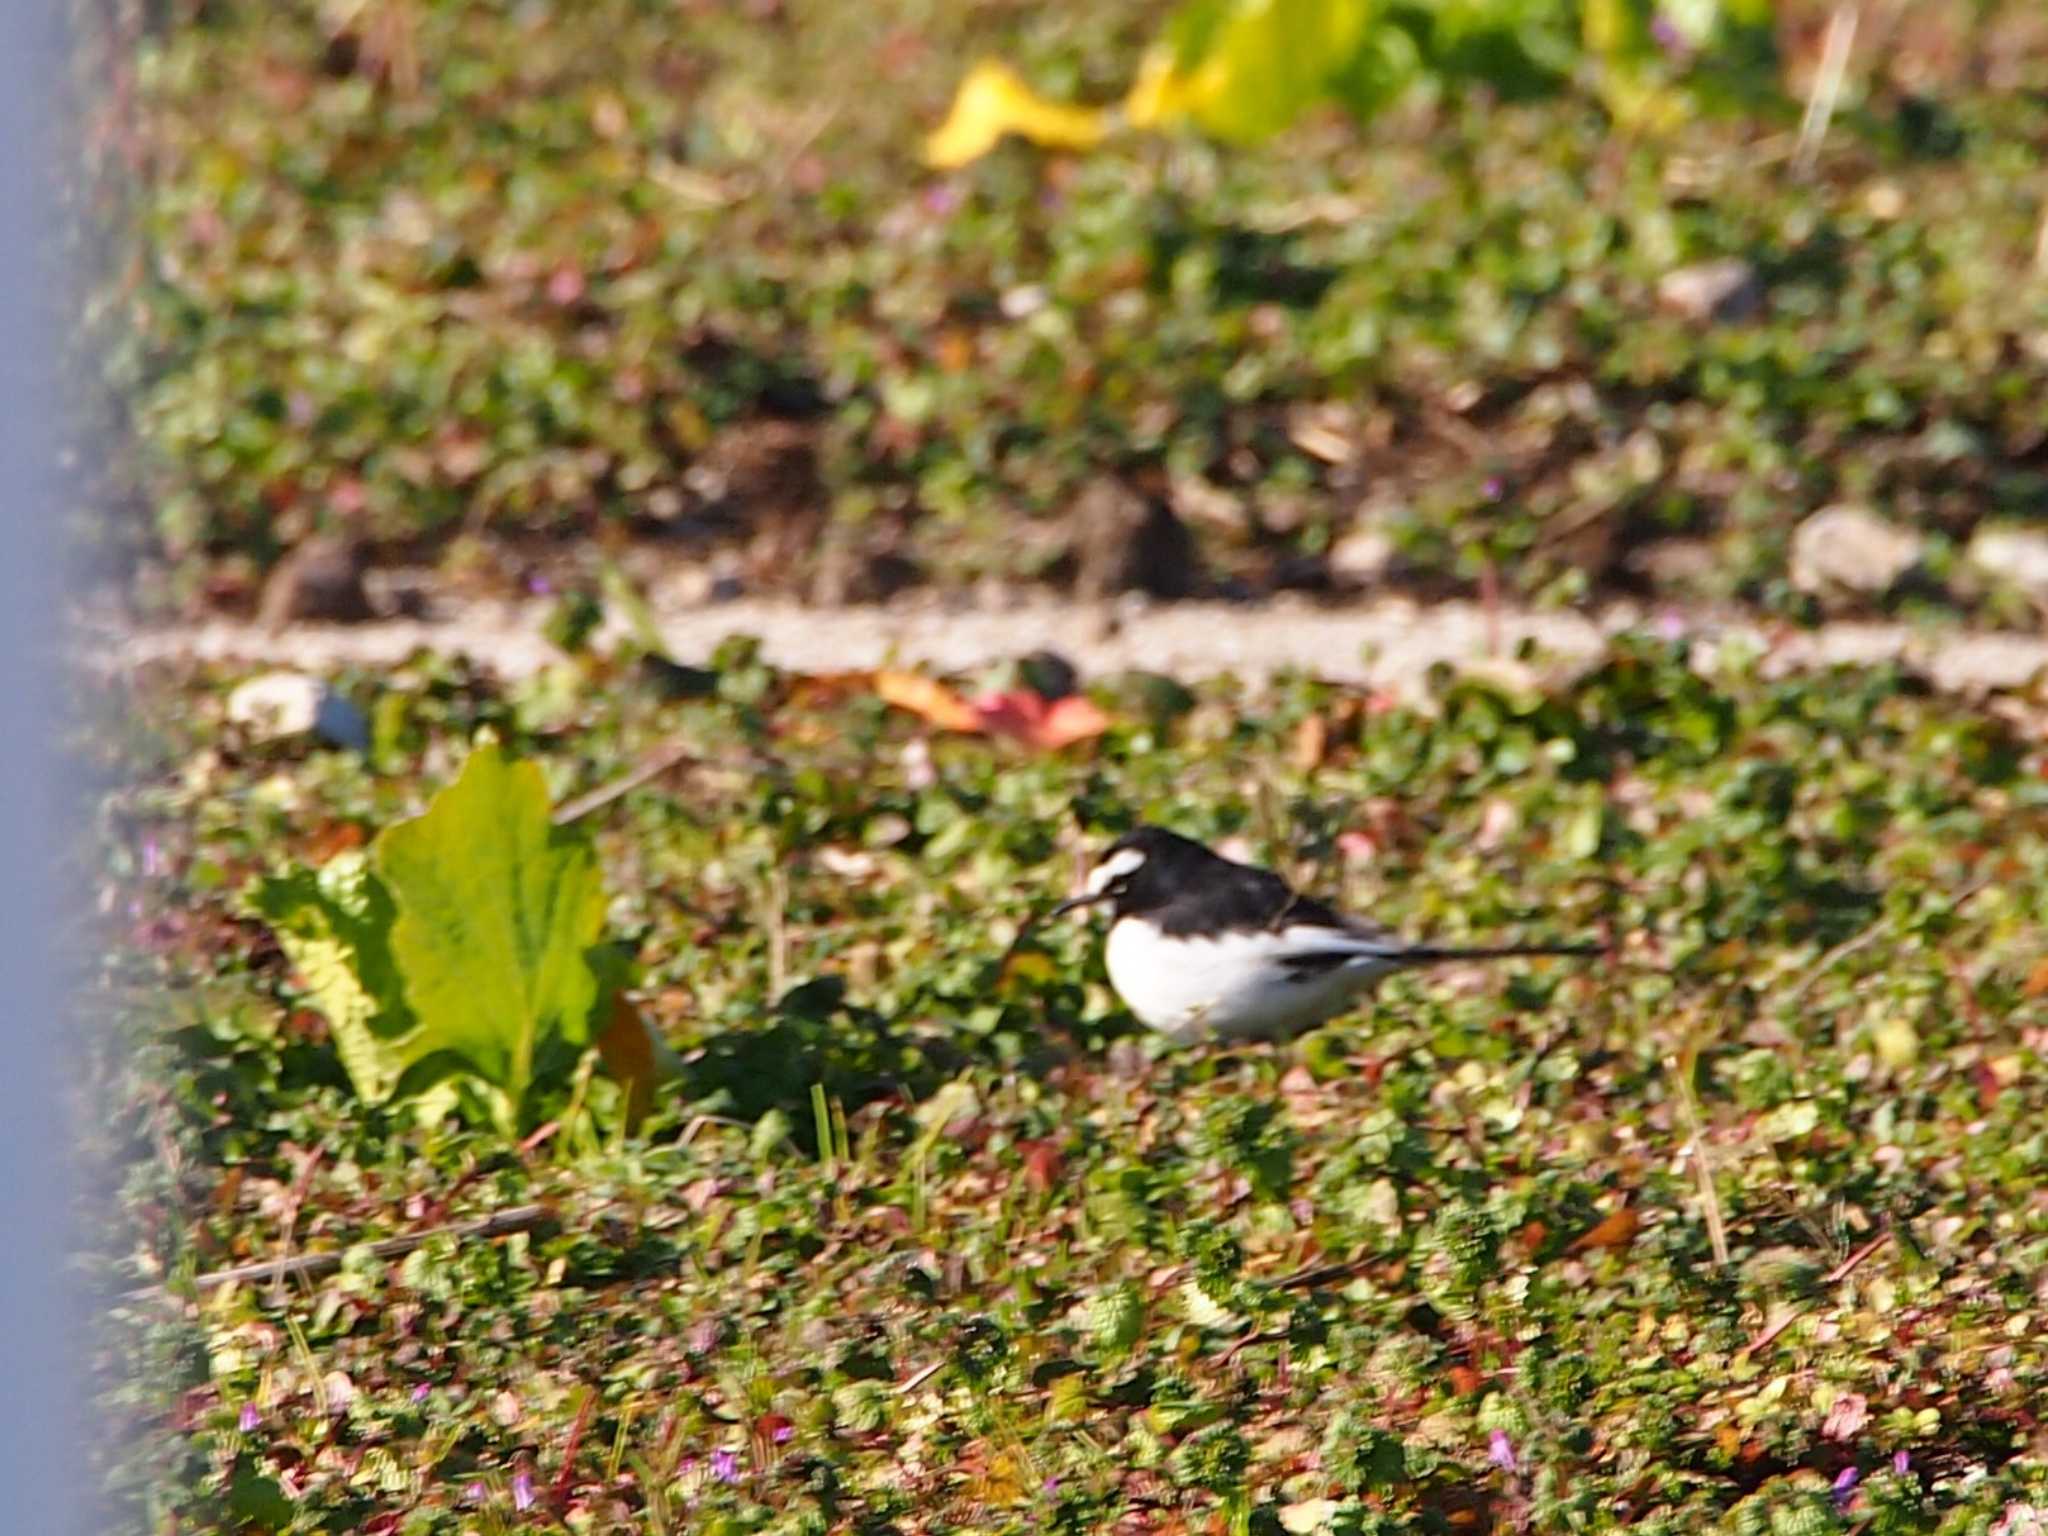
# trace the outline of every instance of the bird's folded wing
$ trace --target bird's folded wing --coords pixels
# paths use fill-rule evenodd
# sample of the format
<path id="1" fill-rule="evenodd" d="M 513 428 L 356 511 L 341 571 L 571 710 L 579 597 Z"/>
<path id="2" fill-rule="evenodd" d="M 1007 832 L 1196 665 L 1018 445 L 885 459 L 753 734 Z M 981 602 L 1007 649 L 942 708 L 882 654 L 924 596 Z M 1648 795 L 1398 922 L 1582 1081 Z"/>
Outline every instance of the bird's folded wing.
<path id="1" fill-rule="evenodd" d="M 1306 922 L 1290 924 L 1271 933 L 1273 960 L 1289 969 L 1304 974 L 1314 974 L 1358 963 L 1391 963 L 1400 961 L 1413 946 L 1396 934 L 1354 920 L 1338 927 Z"/>

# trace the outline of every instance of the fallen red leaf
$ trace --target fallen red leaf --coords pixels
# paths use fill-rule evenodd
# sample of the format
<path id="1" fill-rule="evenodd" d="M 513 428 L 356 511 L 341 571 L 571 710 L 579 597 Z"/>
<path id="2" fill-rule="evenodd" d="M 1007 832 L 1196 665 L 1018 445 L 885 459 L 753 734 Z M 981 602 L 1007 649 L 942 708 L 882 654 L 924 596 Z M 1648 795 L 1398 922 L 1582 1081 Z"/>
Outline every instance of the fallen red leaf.
<path id="1" fill-rule="evenodd" d="M 1110 724 L 1108 715 L 1082 695 L 1072 695 L 1049 701 L 1032 690 L 1014 690 L 977 698 L 971 705 L 986 734 L 1007 736 L 1043 750 L 1055 750 L 1102 734 Z"/>
<path id="2" fill-rule="evenodd" d="M 1059 1147 L 1049 1139 L 1023 1143 L 1023 1172 L 1026 1180 L 1037 1192 L 1049 1192 L 1058 1182 L 1063 1160 Z"/>
<path id="3" fill-rule="evenodd" d="M 1111 724 L 1109 717 L 1087 698 L 1074 694 L 1052 701 L 1032 690 L 1021 689 L 984 695 L 970 702 L 943 683 L 918 674 L 884 669 L 873 674 L 872 686 L 877 696 L 943 730 L 1013 739 L 1040 750 L 1056 750 L 1099 735 Z"/>

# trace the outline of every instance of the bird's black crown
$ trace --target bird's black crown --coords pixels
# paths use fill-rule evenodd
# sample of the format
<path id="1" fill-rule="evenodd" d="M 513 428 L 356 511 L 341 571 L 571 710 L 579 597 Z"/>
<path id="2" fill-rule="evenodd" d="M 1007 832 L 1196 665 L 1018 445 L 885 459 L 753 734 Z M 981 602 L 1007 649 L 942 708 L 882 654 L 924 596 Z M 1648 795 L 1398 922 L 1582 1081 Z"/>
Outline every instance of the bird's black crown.
<path id="1" fill-rule="evenodd" d="M 1117 917 L 1144 917 L 1170 935 L 1210 934 L 1233 929 L 1264 929 L 1283 921 L 1343 925 L 1343 919 L 1322 904 L 1290 890 L 1278 875 L 1219 856 L 1199 843 L 1156 825 L 1144 824 L 1124 834 L 1097 860 L 1091 882 L 1100 881 L 1093 898 L 1110 904 Z"/>

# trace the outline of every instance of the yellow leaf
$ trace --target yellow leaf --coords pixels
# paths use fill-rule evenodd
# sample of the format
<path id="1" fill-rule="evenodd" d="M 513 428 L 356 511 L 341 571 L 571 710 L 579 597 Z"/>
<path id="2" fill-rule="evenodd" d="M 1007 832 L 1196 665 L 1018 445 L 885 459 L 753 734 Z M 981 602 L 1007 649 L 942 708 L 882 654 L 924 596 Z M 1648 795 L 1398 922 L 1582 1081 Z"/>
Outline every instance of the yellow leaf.
<path id="1" fill-rule="evenodd" d="M 1127 94 L 1124 106 L 1125 119 L 1135 128 L 1155 129 L 1191 115 L 1194 95 L 1187 77 L 1177 67 L 1173 48 L 1156 44 L 1142 56 L 1136 76 Z"/>
<path id="2" fill-rule="evenodd" d="M 1894 1016 L 1877 1023 L 1872 1032 L 1873 1043 L 1877 1054 L 1884 1065 L 1894 1070 L 1902 1070 L 1916 1062 L 1919 1050 L 1918 1034 L 1912 1023 L 1904 1018 Z"/>
<path id="3" fill-rule="evenodd" d="M 1014 71 L 997 61 L 985 61 L 975 66 L 961 83 L 945 122 L 926 139 L 926 163 L 944 170 L 964 165 L 991 151 L 1006 134 L 1015 133 L 1045 148 L 1086 151 L 1100 142 L 1107 130 L 1106 114 L 1100 110 L 1052 102 L 1036 95 Z"/>

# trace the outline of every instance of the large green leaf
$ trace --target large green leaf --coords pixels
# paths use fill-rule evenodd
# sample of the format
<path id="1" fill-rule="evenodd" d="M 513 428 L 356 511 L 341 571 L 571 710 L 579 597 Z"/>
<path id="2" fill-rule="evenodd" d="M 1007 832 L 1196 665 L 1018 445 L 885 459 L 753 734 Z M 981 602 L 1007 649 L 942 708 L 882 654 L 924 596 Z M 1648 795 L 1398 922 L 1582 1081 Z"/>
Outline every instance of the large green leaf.
<path id="1" fill-rule="evenodd" d="M 407 1068 L 417 1059 L 416 1023 L 406 1003 L 388 940 L 395 916 L 389 893 L 360 853 L 346 853 L 317 870 L 301 869 L 257 882 L 250 894 L 250 908 L 270 926 L 284 951 L 306 983 L 315 1006 L 327 1020 L 341 1060 L 359 1094 L 370 1103 L 382 1102 L 393 1094 Z"/>
<path id="2" fill-rule="evenodd" d="M 588 953 L 599 938 L 606 904 L 595 854 L 582 834 L 551 825 L 546 787 L 537 765 L 508 762 L 496 743 L 485 743 L 472 753 L 457 781 L 435 798 L 423 816 L 380 833 L 371 850 L 376 870 L 390 891 L 397 915 L 389 941 L 418 1030 L 410 1045 L 418 1058 L 448 1052 L 503 1093 L 499 1119 L 517 1121 L 540 1055 L 551 1046 L 581 1046 L 589 1040 L 599 986 Z"/>
<path id="3" fill-rule="evenodd" d="M 1186 116 L 1217 137 L 1244 142 L 1263 138 L 1286 127 L 1307 107 L 1329 96 L 1334 81 L 1356 55 L 1376 9 L 1376 0 L 1195 0 L 1174 17 L 1127 110 L 1142 125 Z"/>

